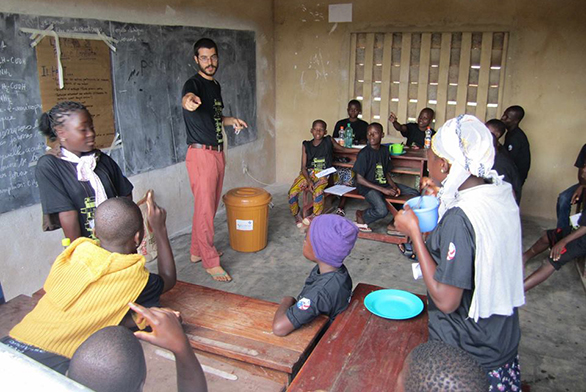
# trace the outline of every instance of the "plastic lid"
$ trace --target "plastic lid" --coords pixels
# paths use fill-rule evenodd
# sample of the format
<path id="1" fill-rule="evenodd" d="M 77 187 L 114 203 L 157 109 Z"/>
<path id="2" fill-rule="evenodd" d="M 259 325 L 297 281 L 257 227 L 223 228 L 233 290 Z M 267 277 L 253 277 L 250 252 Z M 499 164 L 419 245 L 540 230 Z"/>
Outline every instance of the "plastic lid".
<path id="1" fill-rule="evenodd" d="M 61 241 L 61 243 L 63 247 L 67 247 L 71 244 L 71 240 L 68 238 L 63 238 Z"/>
<path id="2" fill-rule="evenodd" d="M 262 206 L 266 205 L 272 201 L 272 195 L 263 189 L 250 187 L 242 187 L 240 188 L 235 188 L 227 192 L 223 197 L 224 204 L 231 206 L 249 207 Z"/>

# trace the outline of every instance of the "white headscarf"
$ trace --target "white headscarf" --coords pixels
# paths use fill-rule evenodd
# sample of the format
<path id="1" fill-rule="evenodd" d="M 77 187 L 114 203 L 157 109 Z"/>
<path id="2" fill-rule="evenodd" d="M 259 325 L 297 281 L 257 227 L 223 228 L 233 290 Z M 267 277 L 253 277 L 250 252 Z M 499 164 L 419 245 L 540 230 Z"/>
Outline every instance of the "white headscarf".
<path id="1" fill-rule="evenodd" d="M 465 213 L 473 227 L 475 235 L 474 290 L 468 316 L 476 321 L 480 318 L 487 318 L 495 314 L 506 316 L 513 314 L 515 308 L 524 304 L 521 226 L 518 206 L 515 202 L 510 184 L 504 182 L 492 168 L 495 154 L 492 135 L 483 123 L 472 115 L 462 115 L 445 123 L 432 140 L 432 148 L 435 154 L 447 160 L 451 165 L 448 176 L 442 183 L 442 187 L 438 194 L 440 201 L 440 218 L 449 208 L 458 207 Z M 490 184 L 476 186 L 462 191 L 457 190 L 470 175 L 492 180 Z"/>
<path id="2" fill-rule="evenodd" d="M 497 172 L 493 169 L 495 153 L 492 134 L 482 122 L 472 115 L 461 115 L 456 118 L 447 121 L 433 137 L 431 147 L 434 153 L 439 157 L 446 159 L 451 165 L 449 173 L 444 181 L 438 195 L 440 203 L 439 214 L 440 220 L 443 215 L 458 199 L 458 189 L 470 175 L 491 180 L 499 186 L 502 181 Z"/>

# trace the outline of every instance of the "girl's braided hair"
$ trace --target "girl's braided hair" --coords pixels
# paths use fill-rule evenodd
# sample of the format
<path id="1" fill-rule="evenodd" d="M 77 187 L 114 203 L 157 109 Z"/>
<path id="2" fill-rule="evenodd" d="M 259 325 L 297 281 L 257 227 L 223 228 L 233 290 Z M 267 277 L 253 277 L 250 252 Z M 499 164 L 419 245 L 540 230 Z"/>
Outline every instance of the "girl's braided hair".
<path id="1" fill-rule="evenodd" d="M 57 139 L 56 127 L 63 125 L 67 118 L 72 114 L 76 112 L 83 111 L 87 112 L 87 108 L 82 103 L 71 101 L 63 101 L 54 106 L 51 110 L 42 114 L 39 121 L 39 130 L 44 136 L 48 137 L 51 142 Z"/>

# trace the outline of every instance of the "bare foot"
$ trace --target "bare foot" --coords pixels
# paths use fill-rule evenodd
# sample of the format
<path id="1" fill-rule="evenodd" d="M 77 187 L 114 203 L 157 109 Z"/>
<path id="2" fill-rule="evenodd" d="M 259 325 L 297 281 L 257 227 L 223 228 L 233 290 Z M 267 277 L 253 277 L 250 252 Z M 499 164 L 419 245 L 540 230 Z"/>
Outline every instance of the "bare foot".
<path id="1" fill-rule="evenodd" d="M 202 261 L 202 258 L 199 256 L 194 255 L 190 255 L 190 259 L 192 263 L 197 263 Z M 223 256 L 223 252 L 222 251 L 218 251 L 218 256 L 221 257 Z"/>
<path id="2" fill-rule="evenodd" d="M 228 273 L 220 266 L 219 266 L 208 269 L 206 269 L 206 272 L 211 275 L 212 278 L 217 281 L 224 282 L 230 282 L 232 279 Z"/>
<path id="3" fill-rule="evenodd" d="M 363 217 L 364 210 L 357 210 L 356 213 L 356 222 L 360 224 L 364 224 L 365 223 Z"/>

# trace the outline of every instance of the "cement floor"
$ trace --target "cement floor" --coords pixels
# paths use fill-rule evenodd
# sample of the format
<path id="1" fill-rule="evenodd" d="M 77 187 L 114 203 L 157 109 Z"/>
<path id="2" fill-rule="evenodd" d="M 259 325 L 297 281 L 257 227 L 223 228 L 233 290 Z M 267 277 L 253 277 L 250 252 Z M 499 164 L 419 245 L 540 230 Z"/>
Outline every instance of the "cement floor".
<path id="1" fill-rule="evenodd" d="M 519 355 L 522 369 L 522 379 L 531 386 L 531 391 L 586 391 L 586 333 L 586 296 L 575 266 L 571 262 L 545 282 L 528 293 L 526 297 L 526 305 L 520 309 L 522 336 Z M 178 279 L 261 299 L 277 302 L 285 295 L 297 296 L 313 265 L 303 257 L 301 252 L 304 233 L 295 226 L 289 212 L 286 194 L 289 185 L 275 185 L 266 188 L 273 196 L 274 207 L 270 210 L 268 247 L 258 253 L 240 253 L 230 249 L 225 209 L 221 206 L 215 221 L 217 248 L 223 250 L 222 264 L 234 279 L 229 283 L 218 283 L 209 278 L 199 263 L 195 265 L 189 262 L 190 234 L 178 234 L 171 240 L 178 271 Z M 423 294 L 427 292 L 422 280 L 414 281 L 410 262 L 402 256 L 395 245 L 385 244 L 359 239 L 351 255 L 345 262 L 355 285 L 361 282 Z M 524 249 L 530 246 L 544 229 L 553 226 L 553 221 L 533 219 L 523 219 L 523 239 Z M 365 202 L 353 200 L 347 204 L 348 217 L 353 218 L 355 209 L 364 207 Z M 541 257 L 529 263 L 527 273 L 537 268 L 545 258 Z M 384 225 L 374 227 L 382 232 Z"/>

